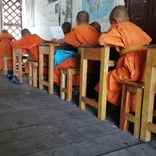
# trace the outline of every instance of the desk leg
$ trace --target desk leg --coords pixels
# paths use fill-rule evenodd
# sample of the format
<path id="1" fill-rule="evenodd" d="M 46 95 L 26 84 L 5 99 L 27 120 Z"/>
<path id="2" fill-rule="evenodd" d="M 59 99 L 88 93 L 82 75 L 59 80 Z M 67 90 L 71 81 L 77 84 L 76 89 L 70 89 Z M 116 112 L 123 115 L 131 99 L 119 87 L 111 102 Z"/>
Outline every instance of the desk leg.
<path id="1" fill-rule="evenodd" d="M 66 83 L 66 76 L 64 72 L 63 73 L 63 69 L 61 69 L 60 82 L 60 97 L 63 101 L 65 98 L 65 92 L 62 90 L 65 89 Z"/>
<path id="2" fill-rule="evenodd" d="M 66 96 L 67 94 L 66 98 L 67 96 L 66 100 L 69 102 L 73 101 L 72 100 L 72 80 L 73 76 L 71 71 L 68 71 L 67 74 L 67 91 Z"/>
<path id="3" fill-rule="evenodd" d="M 101 60 L 100 75 L 99 91 L 98 109 L 98 118 L 101 120 L 105 120 L 106 118 L 106 112 L 107 96 L 107 88 L 106 84 L 108 71 L 109 62 L 109 58 L 110 48 L 108 47 L 104 47 L 106 48 L 102 49 L 101 54 Z"/>
<path id="4" fill-rule="evenodd" d="M 152 66 L 153 63 L 154 65 L 154 61 L 152 61 L 155 57 L 155 49 L 149 49 L 147 53 L 147 59 L 146 66 L 145 79 L 144 96 L 143 100 L 142 117 L 141 128 L 141 132 L 140 139 L 146 142 L 151 140 L 151 130 L 149 129 L 153 129 L 153 133 L 155 131 L 156 133 L 156 129 L 155 126 L 152 126 L 153 115 L 154 105 L 154 98 L 156 90 L 155 91 L 156 77 L 156 67 Z"/>
<path id="5" fill-rule="evenodd" d="M 16 52 L 13 51 L 13 75 L 17 74 L 16 73 L 16 61 L 17 63 L 16 58 Z"/>
<path id="6" fill-rule="evenodd" d="M 43 54 L 40 53 L 39 56 L 39 88 L 42 89 L 43 89 L 43 82 L 42 84 L 43 80 Z"/>
<path id="7" fill-rule="evenodd" d="M 22 73 L 23 75 L 22 66 L 22 54 L 20 52 L 18 55 L 18 59 L 19 65 L 18 66 L 19 70 L 18 68 L 19 72 L 18 70 L 19 74 L 19 76 L 18 74 L 19 78 L 19 82 L 22 83 Z"/>
<path id="8" fill-rule="evenodd" d="M 54 80 L 53 76 L 54 64 L 54 47 L 50 47 L 49 60 L 49 67 L 48 68 L 49 72 L 48 70 L 49 76 L 48 74 L 49 88 L 49 94 L 53 94 L 53 84 Z"/>
<path id="9" fill-rule="evenodd" d="M 82 97 L 86 97 L 86 93 L 87 81 L 87 60 L 82 58 L 84 57 L 84 51 L 84 50 L 85 49 L 81 48 L 81 59 L 80 74 L 80 91 L 79 102 L 79 106 L 81 110 L 85 110 L 86 108 L 86 104 L 82 101 Z"/>

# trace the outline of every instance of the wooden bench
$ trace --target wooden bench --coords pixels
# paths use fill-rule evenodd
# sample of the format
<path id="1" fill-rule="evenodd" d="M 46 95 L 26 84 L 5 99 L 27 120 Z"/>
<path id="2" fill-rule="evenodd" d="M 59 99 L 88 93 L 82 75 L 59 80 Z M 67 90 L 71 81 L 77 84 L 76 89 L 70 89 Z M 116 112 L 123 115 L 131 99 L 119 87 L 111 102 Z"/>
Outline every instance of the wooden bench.
<path id="1" fill-rule="evenodd" d="M 73 47 L 69 45 L 65 45 L 53 44 L 52 43 L 48 44 L 47 43 L 45 44 L 40 44 L 39 47 L 39 88 L 42 89 L 43 89 L 44 86 L 48 87 L 49 94 L 53 94 L 53 78 L 54 62 L 54 54 L 55 50 L 73 50 Z M 44 55 L 47 55 L 48 57 L 48 78 L 46 81 L 44 78 L 43 68 L 44 66 Z"/>
<path id="2" fill-rule="evenodd" d="M 4 56 L 2 57 L 3 61 L 3 70 L 4 74 L 7 74 L 8 70 L 13 70 L 13 68 L 8 68 L 7 63 L 8 61 L 12 61 L 13 57 L 12 59 L 12 56 Z"/>
<path id="3" fill-rule="evenodd" d="M 22 72 L 23 64 L 23 59 L 27 59 L 28 55 L 26 54 L 23 55 L 22 50 L 23 49 L 19 48 L 13 47 L 13 74 L 17 76 L 18 78 L 20 83 L 22 83 L 22 78 L 23 70 Z"/>
<path id="4" fill-rule="evenodd" d="M 37 74 L 38 62 L 34 62 L 28 61 L 29 69 L 29 85 L 35 87 L 37 87 Z"/>
<path id="5" fill-rule="evenodd" d="M 80 73 L 80 68 L 68 68 L 70 69 L 64 68 L 59 69 L 61 70 L 60 83 L 60 97 L 63 101 L 64 100 L 66 96 L 66 99 L 69 103 L 72 99 L 72 93 L 73 89 L 72 80 L 73 75 L 79 75 Z"/>
<path id="6" fill-rule="evenodd" d="M 86 45 L 88 46 L 83 46 L 79 47 L 79 50 L 81 54 L 81 58 L 80 75 L 80 93 L 79 102 L 79 106 L 81 110 L 85 110 L 86 108 L 86 104 L 87 104 L 97 109 L 98 111 L 98 117 L 100 120 L 104 120 L 106 117 L 106 110 L 107 96 L 106 79 L 109 67 L 115 66 L 115 61 L 109 61 L 110 50 L 110 46 L 90 45 L 92 46 Z M 100 71 L 100 75 L 99 92 L 99 97 L 98 102 L 95 101 L 86 97 L 87 76 L 87 75 L 87 61 L 90 60 L 101 61 Z"/>
<path id="7" fill-rule="evenodd" d="M 154 100 L 154 97 L 156 93 L 156 45 L 151 45 L 148 47 L 147 56 L 146 66 L 145 79 L 144 95 L 143 100 L 142 116 L 141 129 L 141 134 L 140 136 L 141 140 L 146 141 L 150 141 L 151 139 L 151 132 L 156 133 L 156 124 L 153 123 Z"/>
<path id="8" fill-rule="evenodd" d="M 120 118 L 120 129 L 124 130 L 128 130 L 129 126 L 129 122 L 135 123 L 134 124 L 134 136 L 138 137 L 139 139 L 140 135 L 141 118 L 142 108 L 142 101 L 144 89 L 144 84 L 140 82 L 130 82 L 120 81 L 120 83 L 122 86 L 122 96 L 121 101 Z M 130 110 L 132 94 L 136 94 L 136 105 L 135 114 L 131 113 Z"/>

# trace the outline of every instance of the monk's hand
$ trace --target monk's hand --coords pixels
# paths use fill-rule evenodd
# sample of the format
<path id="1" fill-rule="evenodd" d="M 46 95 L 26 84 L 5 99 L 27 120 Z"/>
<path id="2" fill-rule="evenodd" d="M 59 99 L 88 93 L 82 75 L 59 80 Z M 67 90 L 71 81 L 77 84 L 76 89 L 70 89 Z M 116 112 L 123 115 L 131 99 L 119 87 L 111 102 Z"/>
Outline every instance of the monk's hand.
<path id="1" fill-rule="evenodd" d="M 105 45 L 104 44 L 100 42 L 99 44 L 101 45 Z"/>
<path id="2" fill-rule="evenodd" d="M 49 42 L 57 44 L 58 42 L 58 40 L 54 38 Z"/>

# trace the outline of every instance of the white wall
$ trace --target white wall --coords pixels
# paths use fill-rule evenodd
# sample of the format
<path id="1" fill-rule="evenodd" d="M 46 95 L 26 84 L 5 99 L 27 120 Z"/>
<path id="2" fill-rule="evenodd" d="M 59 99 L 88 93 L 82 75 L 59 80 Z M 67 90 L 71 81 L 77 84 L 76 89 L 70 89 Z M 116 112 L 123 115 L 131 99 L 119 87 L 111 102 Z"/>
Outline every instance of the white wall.
<path id="1" fill-rule="evenodd" d="M 33 33 L 35 33 L 42 37 L 44 39 L 48 40 L 52 39 L 52 34 L 51 36 L 50 29 L 48 29 L 52 26 L 57 26 L 59 25 L 58 20 L 59 22 L 59 12 L 57 13 L 55 13 L 55 5 L 58 4 L 59 4 L 59 0 L 56 1 L 56 2 L 48 4 L 48 1 L 46 0 L 34 0 L 35 2 L 35 11 L 34 24 L 30 24 L 27 19 L 27 13 L 25 9 L 25 1 L 27 0 L 23 0 L 23 28 L 28 28 Z"/>
<path id="2" fill-rule="evenodd" d="M 35 33 L 39 35 L 44 39 L 50 40 L 52 37 L 51 33 L 50 32 L 49 27 L 59 25 L 59 14 L 57 13 L 55 13 L 55 5 L 59 3 L 60 5 L 61 0 L 58 0 L 55 2 L 50 4 L 49 5 L 47 0 L 34 0 L 35 3 L 34 22 L 28 22 L 26 9 L 25 8 L 25 1 L 27 0 L 22 0 L 23 8 L 23 28 L 27 28 L 31 30 L 32 33 Z M 74 26 L 76 25 L 76 21 L 75 23 L 77 13 L 82 9 L 82 0 L 73 0 L 72 5 L 72 25 Z M 107 31 L 109 26 L 110 26 L 109 22 L 105 23 L 100 23 L 102 27 L 102 31 Z M 118 4 L 124 5 L 124 0 L 115 0 L 115 5 L 120 5 Z M 27 1 L 31 1 L 33 0 L 29 0 Z M 62 0 L 63 1 L 65 0 Z"/>

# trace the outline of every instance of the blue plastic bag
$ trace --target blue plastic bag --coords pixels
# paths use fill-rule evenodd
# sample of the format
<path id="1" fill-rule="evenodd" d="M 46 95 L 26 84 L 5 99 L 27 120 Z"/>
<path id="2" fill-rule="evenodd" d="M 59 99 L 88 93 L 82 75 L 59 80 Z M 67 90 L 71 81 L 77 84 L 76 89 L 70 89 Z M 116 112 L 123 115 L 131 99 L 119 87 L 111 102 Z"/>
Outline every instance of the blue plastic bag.
<path id="1" fill-rule="evenodd" d="M 13 75 L 8 73 L 8 74 L 5 75 L 7 79 L 8 78 L 12 83 L 16 84 L 19 84 L 19 80 L 18 80 L 17 76 Z"/>
<path id="2" fill-rule="evenodd" d="M 73 51 L 63 50 L 56 50 L 54 54 L 54 67 L 55 67 L 62 62 L 68 59 L 69 58 L 71 58 L 77 53 Z"/>

